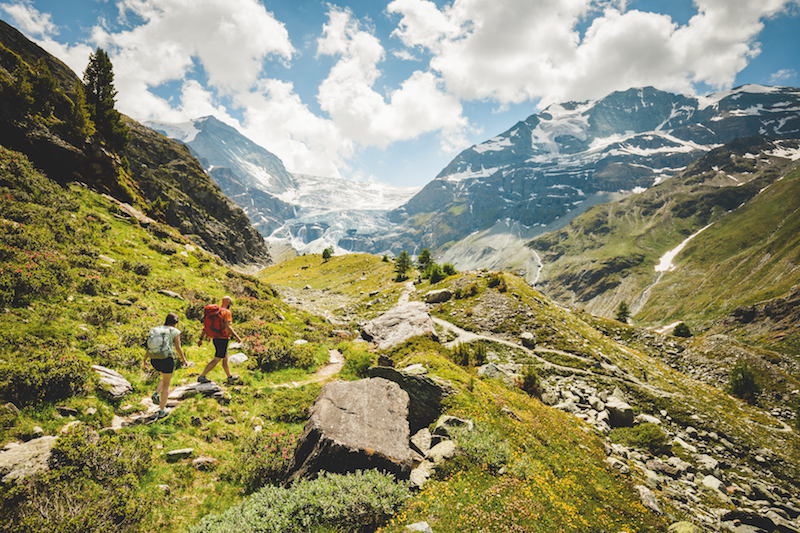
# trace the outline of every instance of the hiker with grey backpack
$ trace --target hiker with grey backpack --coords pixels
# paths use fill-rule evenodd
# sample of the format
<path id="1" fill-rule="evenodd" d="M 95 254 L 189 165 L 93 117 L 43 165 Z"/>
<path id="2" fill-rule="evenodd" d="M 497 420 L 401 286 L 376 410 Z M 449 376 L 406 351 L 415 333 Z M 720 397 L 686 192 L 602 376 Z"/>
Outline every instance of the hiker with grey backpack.
<path id="1" fill-rule="evenodd" d="M 169 394 L 169 386 L 175 367 L 175 352 L 179 355 L 185 367 L 188 363 L 181 347 L 180 339 L 181 331 L 176 328 L 179 318 L 176 313 L 168 313 L 164 325 L 151 328 L 149 332 L 146 346 L 145 359 L 149 358 L 153 367 L 161 373 L 161 378 L 151 398 L 154 404 L 159 404 L 157 419 L 167 417 L 166 405 Z"/>

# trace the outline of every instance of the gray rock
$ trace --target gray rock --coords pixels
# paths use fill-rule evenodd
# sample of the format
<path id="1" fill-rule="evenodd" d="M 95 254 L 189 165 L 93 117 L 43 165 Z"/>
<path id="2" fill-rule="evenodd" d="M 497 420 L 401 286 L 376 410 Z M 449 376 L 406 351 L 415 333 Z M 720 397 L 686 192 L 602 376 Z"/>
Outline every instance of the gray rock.
<path id="1" fill-rule="evenodd" d="M 512 365 L 491 362 L 477 368 L 477 375 L 484 378 L 495 379 L 500 379 L 509 386 L 514 386 L 515 382 L 519 377 L 516 366 Z"/>
<path id="2" fill-rule="evenodd" d="M 679 437 L 674 437 L 671 444 L 681 446 L 685 450 L 690 453 L 698 453 L 698 448 L 688 443 Z"/>
<path id="3" fill-rule="evenodd" d="M 542 395 L 541 400 L 544 404 L 552 406 L 558 403 L 560 396 L 558 392 L 553 390 L 547 390 Z"/>
<path id="4" fill-rule="evenodd" d="M 424 457 L 431 448 L 431 440 L 432 436 L 430 430 L 426 427 L 416 432 L 410 439 L 412 449 L 414 449 Z"/>
<path id="5" fill-rule="evenodd" d="M 393 474 L 399 479 L 408 479 L 412 465 L 412 453 L 409 443 L 408 406 L 410 397 L 397 383 L 381 378 L 372 378 L 351 382 L 332 382 L 325 384 L 316 401 L 310 410 L 310 417 L 299 440 L 289 467 L 289 482 L 299 478 L 315 478 L 321 470 L 336 473 L 345 473 L 368 469 L 377 469 Z"/>
<path id="6" fill-rule="evenodd" d="M 429 304 L 446 302 L 452 298 L 452 293 L 449 289 L 445 288 L 444 289 L 434 290 L 426 293 L 425 298 L 425 302 Z"/>
<path id="7" fill-rule="evenodd" d="M 212 470 L 217 466 L 218 462 L 216 458 L 205 455 L 202 455 L 192 460 L 192 464 L 195 469 L 199 471 L 208 471 Z"/>
<path id="8" fill-rule="evenodd" d="M 186 300 L 181 295 L 175 292 L 170 290 L 163 289 L 158 291 L 160 294 L 173 298 L 181 300 Z"/>
<path id="9" fill-rule="evenodd" d="M 431 476 L 434 470 L 433 462 L 428 461 L 422 461 L 418 466 L 411 471 L 409 478 L 409 485 L 412 490 L 421 489 Z"/>
<path id="10" fill-rule="evenodd" d="M 415 532 L 426 533 L 433 533 L 433 530 L 427 522 L 420 522 L 412 524 L 406 526 L 406 530 Z"/>
<path id="11" fill-rule="evenodd" d="M 194 454 L 194 448 L 184 448 L 168 451 L 166 454 L 166 460 L 169 462 L 174 462 L 192 457 Z"/>
<path id="12" fill-rule="evenodd" d="M 631 426 L 633 424 L 634 416 L 632 407 L 627 403 L 622 400 L 616 395 L 612 395 L 606 402 L 606 410 L 608 411 L 610 424 L 614 428 Z"/>
<path id="13" fill-rule="evenodd" d="M 703 529 L 690 522 L 683 521 L 682 522 L 678 522 L 671 524 L 668 528 L 669 533 L 703 533 Z"/>
<path id="14" fill-rule="evenodd" d="M 455 390 L 438 383 L 426 375 L 410 373 L 390 367 L 373 367 L 368 369 L 367 373 L 369 377 L 380 377 L 396 383 L 407 393 L 409 398 L 408 413 L 409 432 L 415 433 L 422 428 L 428 426 L 439 417 L 441 410 L 441 403 L 443 398 Z"/>
<path id="15" fill-rule="evenodd" d="M 658 514 L 661 514 L 661 510 L 657 500 L 653 492 L 649 488 L 642 485 L 636 485 L 634 488 L 639 492 L 641 501 L 643 505 Z"/>
<path id="16" fill-rule="evenodd" d="M 362 331 L 362 337 L 367 340 L 376 344 L 378 350 L 385 350 L 403 342 L 414 336 L 428 336 L 438 341 L 434 324 L 426 305 L 422 302 L 409 302 L 395 307 L 364 325 Z"/>
<path id="17" fill-rule="evenodd" d="M 457 448 L 455 442 L 451 440 L 444 440 L 431 448 L 426 455 L 426 459 L 431 462 L 436 467 L 440 466 L 445 460 L 452 458 L 455 454 Z"/>
<path id="18" fill-rule="evenodd" d="M 719 462 L 712 457 L 706 454 L 699 454 L 694 456 L 698 469 L 701 473 L 708 474 L 715 472 L 719 466 Z"/>
<path id="19" fill-rule="evenodd" d="M 645 423 L 650 423 L 658 425 L 661 425 L 661 420 L 651 415 L 645 414 L 639 414 L 634 418 L 634 422 L 638 424 Z"/>
<path id="20" fill-rule="evenodd" d="M 57 438 L 52 436 L 43 436 L 15 446 L 7 446 L 0 454 L 0 477 L 3 483 L 8 483 L 14 480 L 20 480 L 48 469 L 48 462 Z"/>
<path id="21" fill-rule="evenodd" d="M 92 369 L 99 375 L 99 382 L 104 391 L 109 395 L 111 399 L 118 400 L 123 398 L 133 392 L 133 388 L 129 381 L 116 371 L 99 365 L 92 365 Z"/>
<path id="22" fill-rule="evenodd" d="M 530 332 L 524 332 L 519 336 L 523 346 L 530 349 L 534 349 L 536 344 L 535 340 L 535 336 Z"/>

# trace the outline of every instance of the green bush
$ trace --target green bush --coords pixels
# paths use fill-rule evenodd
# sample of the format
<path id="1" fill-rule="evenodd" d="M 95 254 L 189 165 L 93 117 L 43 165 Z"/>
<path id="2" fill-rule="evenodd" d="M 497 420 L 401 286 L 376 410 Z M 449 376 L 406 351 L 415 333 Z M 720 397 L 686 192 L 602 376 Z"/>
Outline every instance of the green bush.
<path id="1" fill-rule="evenodd" d="M 442 270 L 446 276 L 449 276 L 456 275 L 458 272 L 452 263 L 446 263 L 442 265 Z"/>
<path id="2" fill-rule="evenodd" d="M 270 408 L 269 412 L 262 413 L 262 416 L 274 421 L 286 423 L 301 423 L 308 419 L 309 414 L 309 410 L 315 401 L 321 390 L 321 385 L 314 383 L 301 387 L 288 389 L 277 389 L 273 391 L 270 397 Z"/>
<path id="3" fill-rule="evenodd" d="M 68 398 L 84 390 L 90 372 L 89 363 L 74 354 L 66 353 L 61 345 L 49 347 L 37 347 L 28 352 L 7 354 L 0 358 L 0 397 L 21 407 L 42 402 L 54 402 Z"/>
<path id="4" fill-rule="evenodd" d="M 259 369 L 265 372 L 271 372 L 283 368 L 291 367 L 310 368 L 315 364 L 315 354 L 313 348 L 305 345 L 296 345 L 287 338 L 277 335 L 263 336 L 259 334 L 254 334 L 243 339 L 249 347 L 255 358 L 255 362 Z"/>
<path id="5" fill-rule="evenodd" d="M 136 494 L 138 487 L 137 478 L 145 473 L 150 464 L 152 445 L 148 438 L 140 435 L 99 434 L 87 428 L 78 427 L 58 439 L 54 447 L 48 473 L 30 477 L 9 497 L 8 493 L 0 499 L 2 515 L 8 521 L 3 531 L 18 533 L 45 531 L 53 533 L 105 533 L 112 531 L 125 533 L 138 531 L 141 520 L 150 503 Z"/>
<path id="6" fill-rule="evenodd" d="M 340 376 L 346 378 L 359 379 L 367 377 L 367 370 L 374 364 L 373 357 L 369 352 L 355 349 L 349 349 L 344 352 L 345 362 L 340 372 Z"/>
<path id="7" fill-rule="evenodd" d="M 62 256 L 46 251 L 31 251 L 0 243 L 0 305 L 7 306 L 25 306 L 37 297 L 49 297 L 64 293 L 64 286 L 69 286 L 71 279 L 67 262 Z M 4 239 L 9 236 L 5 234 L 0 238 Z M 36 246 L 31 243 L 27 246 Z"/>
<path id="8" fill-rule="evenodd" d="M 445 274 L 440 266 L 436 264 L 432 264 L 429 268 L 427 274 L 428 272 L 428 277 L 431 285 L 438 283 L 446 278 Z"/>
<path id="9" fill-rule="evenodd" d="M 665 453 L 668 449 L 668 437 L 657 424 L 651 423 L 644 423 L 633 427 L 617 428 L 613 429 L 609 434 L 609 438 L 612 442 L 616 442 L 640 449 L 647 450 L 655 454 Z"/>
<path id="10" fill-rule="evenodd" d="M 488 430 L 484 427 L 477 426 L 472 430 L 465 428 L 455 428 L 451 431 L 460 451 L 478 463 L 487 465 L 490 471 L 496 472 L 511 464 L 514 454 L 506 439 L 498 433 Z"/>
<path id="11" fill-rule="evenodd" d="M 522 376 L 518 383 L 519 388 L 521 389 L 531 396 L 538 398 L 541 398 L 542 390 L 540 378 L 535 368 L 530 365 L 525 365 Z"/>
<path id="12" fill-rule="evenodd" d="M 492 272 L 489 277 L 487 284 L 488 288 L 496 288 L 500 292 L 507 292 L 507 286 L 505 278 L 503 274 L 498 272 Z"/>
<path id="13" fill-rule="evenodd" d="M 451 359 L 457 364 L 464 367 L 469 366 L 470 358 L 470 351 L 468 345 L 465 343 L 459 343 L 453 347 L 451 354 Z"/>
<path id="14" fill-rule="evenodd" d="M 270 433 L 262 431 L 246 438 L 240 447 L 236 456 L 234 465 L 228 477 L 245 486 L 248 494 L 268 484 L 275 484 L 283 480 L 291 460 L 296 442 L 296 435 L 285 432 Z"/>
<path id="15" fill-rule="evenodd" d="M 327 530 L 338 531 L 373 531 L 388 520 L 410 496 L 408 490 L 404 485 L 395 483 L 392 477 L 373 471 L 358 471 L 347 475 L 324 473 L 316 480 L 299 480 L 287 489 L 269 486 L 254 494 L 240 504 L 223 513 L 205 516 L 199 524 L 190 529 L 188 533 L 220 533 L 232 531 L 242 532 L 283 533 Z"/>
<path id="16" fill-rule="evenodd" d="M 675 326 L 673 333 L 674 336 L 687 338 L 692 336 L 689 328 L 687 324 L 682 322 Z"/>
<path id="17" fill-rule="evenodd" d="M 760 388 L 755 379 L 755 372 L 747 359 L 742 358 L 737 360 L 730 372 L 729 383 L 726 392 L 750 403 L 754 403 L 757 397 L 760 393 Z"/>
<path id="18" fill-rule="evenodd" d="M 479 291 L 478 286 L 474 283 L 472 283 L 466 287 L 459 287 L 455 289 L 454 294 L 455 299 L 463 299 L 471 297 L 477 295 Z"/>

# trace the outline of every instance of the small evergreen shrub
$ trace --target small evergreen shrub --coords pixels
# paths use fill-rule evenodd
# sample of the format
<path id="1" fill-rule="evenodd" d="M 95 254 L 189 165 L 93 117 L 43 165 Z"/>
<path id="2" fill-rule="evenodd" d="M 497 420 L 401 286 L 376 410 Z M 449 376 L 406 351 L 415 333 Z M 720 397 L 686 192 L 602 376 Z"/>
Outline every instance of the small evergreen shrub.
<path id="1" fill-rule="evenodd" d="M 455 299 L 463 299 L 471 297 L 477 295 L 479 291 L 478 287 L 475 283 L 471 283 L 471 284 L 465 287 L 459 287 L 455 289 L 454 294 Z"/>
<path id="2" fill-rule="evenodd" d="M 500 292 L 507 292 L 507 286 L 505 278 L 502 273 L 498 272 L 492 272 L 489 277 L 487 284 L 488 288 L 496 288 Z"/>
<path id="3" fill-rule="evenodd" d="M 315 401 L 321 390 L 321 385 L 314 383 L 301 387 L 289 389 L 277 389 L 273 391 L 270 397 L 270 411 L 262 414 L 265 418 L 279 422 L 288 423 L 301 423 L 308 419 L 309 409 Z"/>
<path id="4" fill-rule="evenodd" d="M 266 432 L 262 431 L 245 438 L 235 458 L 235 463 L 228 477 L 243 485 L 249 494 L 268 484 L 277 484 L 282 481 L 286 474 L 291 461 L 297 438 L 294 434 L 286 432 Z"/>
<path id="5" fill-rule="evenodd" d="M 431 285 L 438 283 L 446 278 L 445 274 L 440 266 L 436 264 L 432 264 L 428 270 L 428 277 Z"/>
<path id="6" fill-rule="evenodd" d="M 655 454 L 664 453 L 668 448 L 668 437 L 657 424 L 651 423 L 643 423 L 633 427 L 617 428 L 613 429 L 609 434 L 609 439 L 613 442 L 621 443 L 638 449 L 647 450 Z"/>
<path id="7" fill-rule="evenodd" d="M 442 265 L 442 270 L 446 276 L 449 276 L 456 275 L 458 272 L 452 263 L 446 263 Z"/>
<path id="8" fill-rule="evenodd" d="M 541 398 L 542 390 L 540 378 L 535 368 L 530 365 L 525 365 L 522 376 L 516 385 L 529 395 L 537 398 Z"/>
<path id="9" fill-rule="evenodd" d="M 755 372 L 747 359 L 741 358 L 736 361 L 730 373 L 729 382 L 726 392 L 749 403 L 754 403 L 761 390 L 755 379 Z"/>
<path id="10" fill-rule="evenodd" d="M 470 351 L 468 345 L 465 343 L 458 343 L 452 350 L 451 357 L 454 362 L 459 365 L 464 367 L 469 366 L 470 358 Z"/>
<path id="11" fill-rule="evenodd" d="M 687 338 L 692 336 L 689 328 L 687 324 L 682 322 L 675 326 L 673 333 L 674 336 Z"/>
<path id="12" fill-rule="evenodd" d="M 252 495 L 240 504 L 223 513 L 205 516 L 189 533 L 220 533 L 234 531 L 257 531 L 263 533 L 286 533 L 314 531 L 374 531 L 388 520 L 410 496 L 408 489 L 402 484 L 395 483 L 393 477 L 374 471 L 358 471 L 353 474 L 338 474 L 324 473 L 315 480 L 298 480 L 289 489 L 269 486 Z"/>

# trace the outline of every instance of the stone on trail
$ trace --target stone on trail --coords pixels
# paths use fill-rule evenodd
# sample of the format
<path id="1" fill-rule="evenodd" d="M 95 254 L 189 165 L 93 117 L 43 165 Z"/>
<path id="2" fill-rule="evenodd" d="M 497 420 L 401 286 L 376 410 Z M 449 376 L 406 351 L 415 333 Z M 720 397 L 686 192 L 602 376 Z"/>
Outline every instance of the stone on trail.
<path id="1" fill-rule="evenodd" d="M 133 393 L 133 388 L 129 381 L 124 378 L 121 374 L 111 369 L 98 365 L 92 365 L 91 367 L 99 376 L 99 382 L 101 386 L 113 400 L 119 400 L 132 393 Z"/>
<path id="2" fill-rule="evenodd" d="M 425 303 L 416 301 L 402 304 L 392 308 L 382 315 L 365 324 L 362 330 L 362 337 L 368 341 L 375 343 L 379 350 L 385 350 L 402 343 L 414 336 L 428 336 L 438 341 L 433 321 Z"/>
<path id="3" fill-rule="evenodd" d="M 358 470 L 375 469 L 395 475 L 399 479 L 408 479 L 412 465 L 412 452 L 409 444 L 408 407 L 408 394 L 394 382 L 381 378 L 372 378 L 351 382 L 331 382 L 324 385 L 316 401 L 310 410 L 310 416 L 296 448 L 289 469 L 289 482 L 299 478 L 314 478 L 322 471 L 337 473 L 348 473 Z"/>

